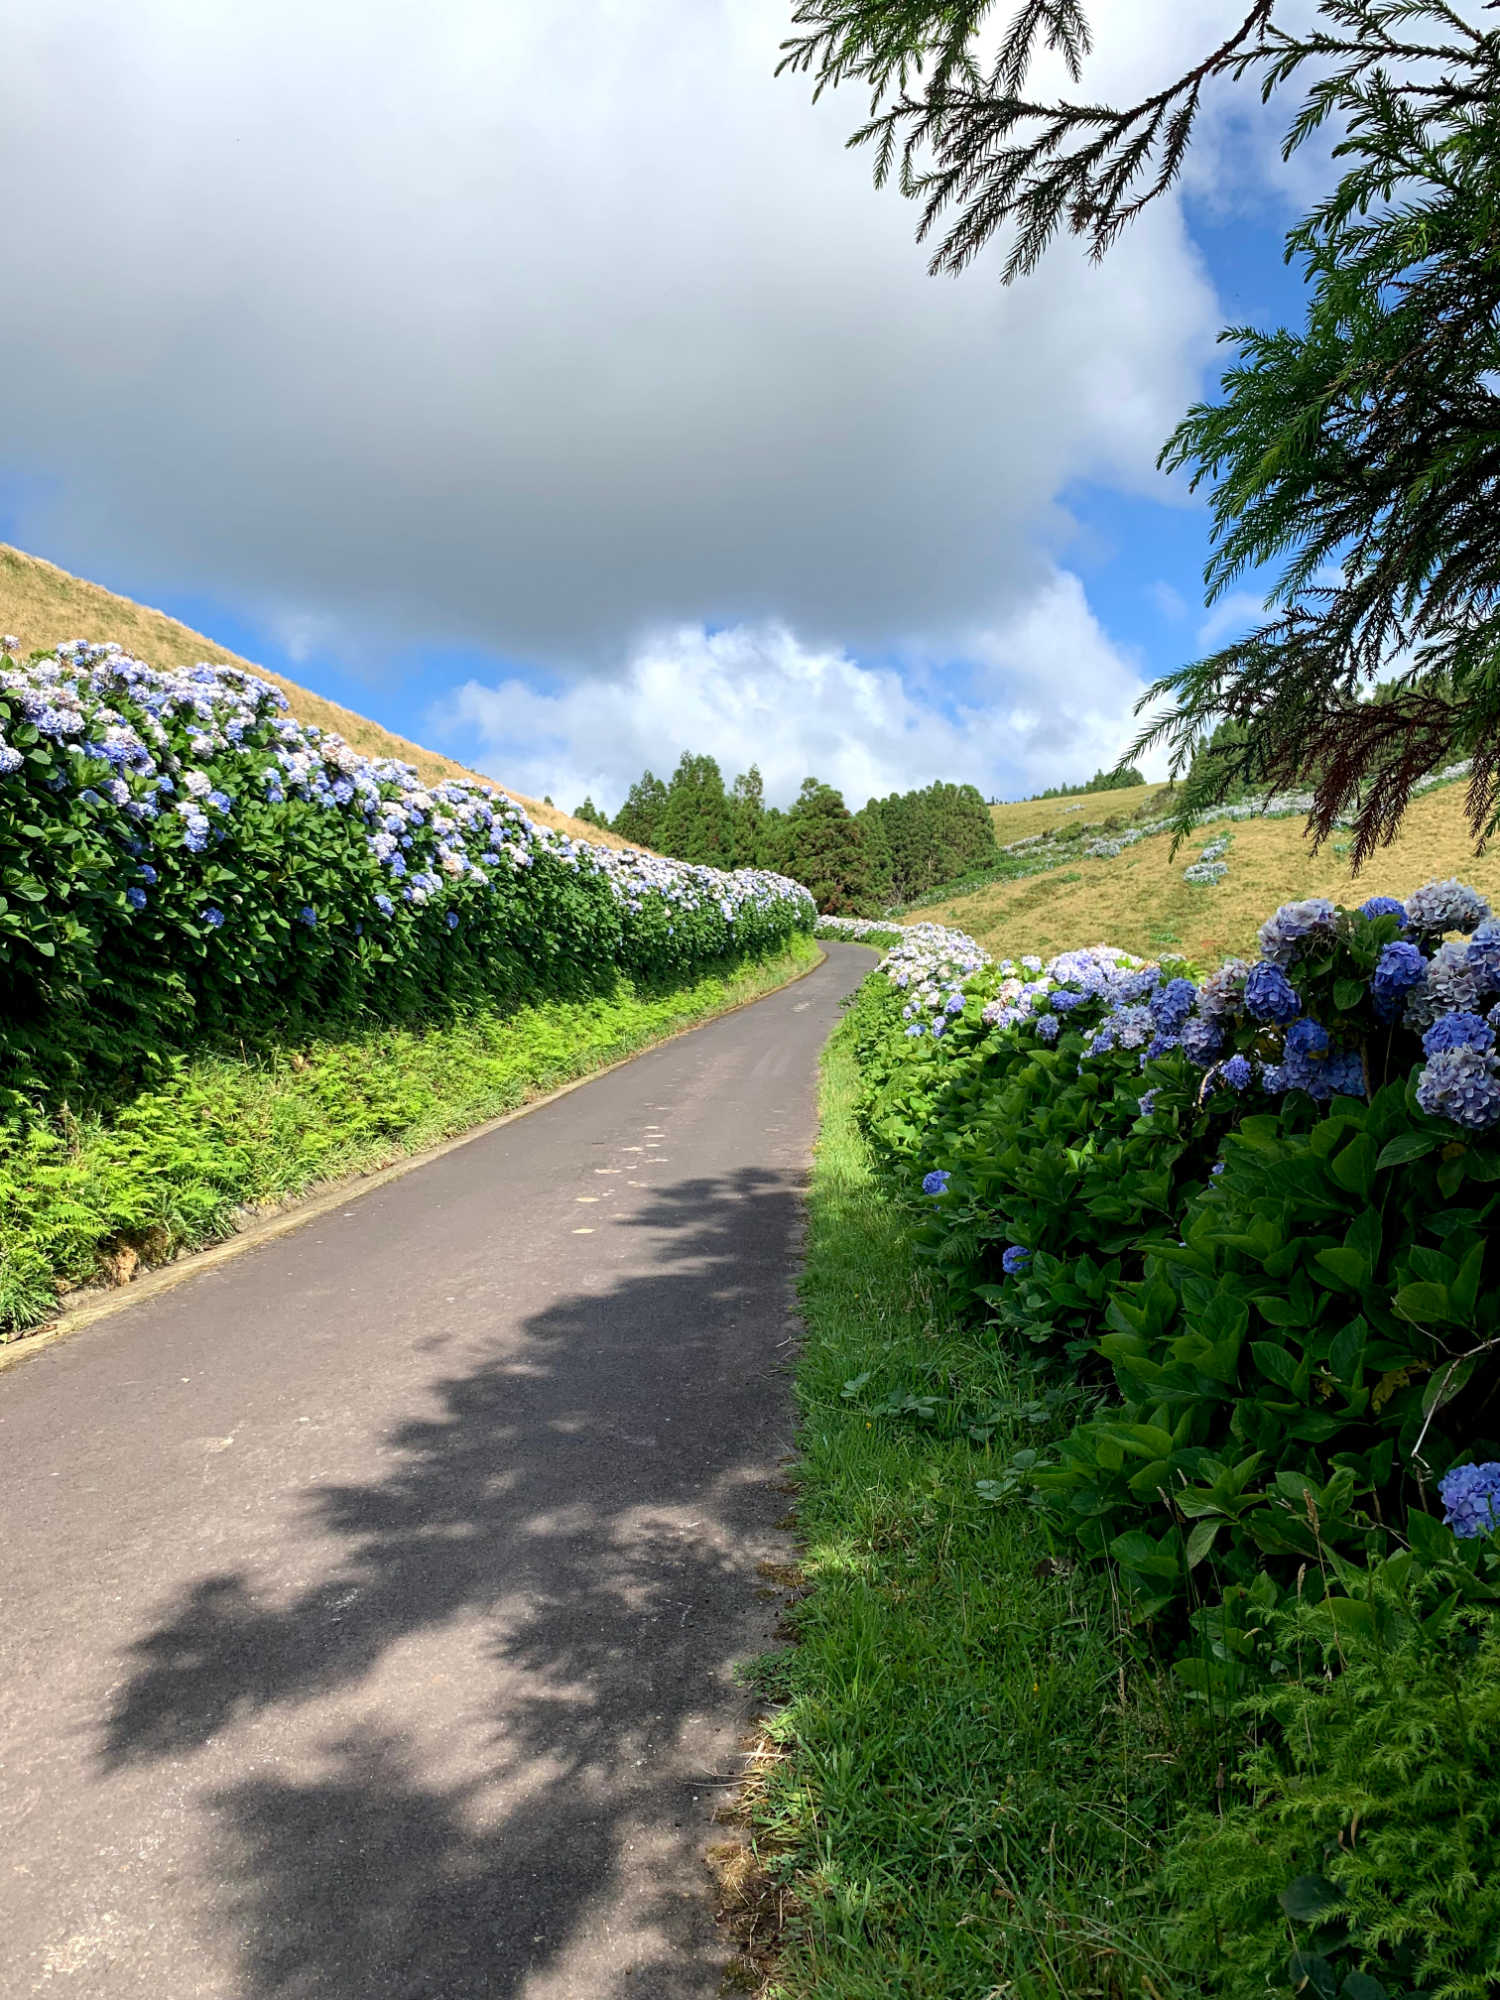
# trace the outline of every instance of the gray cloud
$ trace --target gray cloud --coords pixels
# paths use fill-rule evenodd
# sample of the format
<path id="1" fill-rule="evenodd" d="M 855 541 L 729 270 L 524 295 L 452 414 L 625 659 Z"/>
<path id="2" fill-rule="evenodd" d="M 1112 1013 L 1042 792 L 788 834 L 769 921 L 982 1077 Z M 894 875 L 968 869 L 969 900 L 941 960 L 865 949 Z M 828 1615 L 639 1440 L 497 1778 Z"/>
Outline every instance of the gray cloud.
<path id="1" fill-rule="evenodd" d="M 12 462 L 53 482 L 26 527 L 59 560 L 153 580 L 195 575 L 255 615 L 353 651 L 425 642 L 485 643 L 508 659 L 621 671 L 640 635 L 667 622 L 784 623 L 815 645 L 940 648 L 947 637 L 1018 615 L 1052 589 L 1067 525 L 1054 496 L 1079 475 L 1155 491 L 1154 450 L 1197 384 L 1217 315 L 1176 211 L 1160 206 L 1097 272 L 1065 251 L 1011 292 L 982 269 L 958 284 L 927 279 L 907 203 L 870 191 L 867 158 L 842 150 L 855 99 L 809 108 L 805 86 L 770 77 L 786 0 L 383 0 L 25 0 L 6 30 L 12 71 L 0 169 L 14 191 L 1 407 Z M 1136 0 L 1113 25 L 1116 70 L 1165 60 L 1213 6 Z"/>

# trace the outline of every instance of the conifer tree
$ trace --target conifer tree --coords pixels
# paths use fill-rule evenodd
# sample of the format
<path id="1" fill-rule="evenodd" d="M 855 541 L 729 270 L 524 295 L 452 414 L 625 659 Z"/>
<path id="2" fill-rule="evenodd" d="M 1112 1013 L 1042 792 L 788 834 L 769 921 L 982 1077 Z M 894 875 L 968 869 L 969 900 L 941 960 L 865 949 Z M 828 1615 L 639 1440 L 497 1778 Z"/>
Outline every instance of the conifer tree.
<path id="1" fill-rule="evenodd" d="M 1112 108 L 1078 91 L 1090 46 L 1087 0 L 1024 0 L 1002 27 L 995 0 L 796 0 L 782 68 L 815 76 L 815 94 L 848 81 L 869 92 L 870 115 L 850 141 L 874 146 L 875 176 L 921 202 L 919 237 L 939 231 L 932 269 L 959 272 L 1003 231 L 1005 280 L 1032 269 L 1061 228 L 1083 236 L 1095 256 L 1178 178 L 1206 90 L 1217 81 L 1257 85 L 1263 101 L 1296 80 L 1307 92 L 1286 133 L 1285 154 L 1332 132 L 1332 190 L 1287 239 L 1310 284 L 1306 330 L 1233 328 L 1240 357 L 1223 378 L 1221 400 L 1192 410 L 1161 461 L 1213 488 L 1215 548 L 1206 574 L 1211 599 L 1263 565 L 1279 563 L 1265 620 L 1251 635 L 1158 681 L 1142 707 L 1168 699 L 1130 754 L 1164 740 L 1189 778 L 1176 800 L 1182 823 L 1237 788 L 1312 788 L 1315 836 L 1351 821 L 1356 864 L 1395 833 L 1418 780 L 1459 753 L 1473 758 L 1468 810 L 1477 840 L 1500 827 L 1500 555 L 1493 527 L 1500 490 L 1500 315 L 1500 35 L 1493 0 L 1240 0 L 1223 41 L 1135 103 Z M 1069 93 L 1051 100 L 1028 83 L 1038 57 L 1061 56 Z M 1226 719 L 1242 731 L 1210 741 Z"/>
<path id="2" fill-rule="evenodd" d="M 734 865 L 742 867 L 759 865 L 765 810 L 763 781 L 758 765 L 752 764 L 747 772 L 736 777 L 731 794 L 731 816 Z"/>
<path id="3" fill-rule="evenodd" d="M 684 751 L 667 791 L 659 826 L 661 851 L 678 859 L 721 868 L 732 865 L 734 847 L 733 813 L 718 764 L 712 757 Z"/>
<path id="4" fill-rule="evenodd" d="M 810 890 L 821 913 L 832 915 L 863 915 L 872 910 L 862 829 L 837 790 L 809 776 L 786 817 L 784 870 Z"/>
<path id="5" fill-rule="evenodd" d="M 667 786 L 647 768 L 641 779 L 632 785 L 622 806 L 614 821 L 612 830 L 625 840 L 660 851 L 660 836 L 662 819 L 667 797 Z"/>

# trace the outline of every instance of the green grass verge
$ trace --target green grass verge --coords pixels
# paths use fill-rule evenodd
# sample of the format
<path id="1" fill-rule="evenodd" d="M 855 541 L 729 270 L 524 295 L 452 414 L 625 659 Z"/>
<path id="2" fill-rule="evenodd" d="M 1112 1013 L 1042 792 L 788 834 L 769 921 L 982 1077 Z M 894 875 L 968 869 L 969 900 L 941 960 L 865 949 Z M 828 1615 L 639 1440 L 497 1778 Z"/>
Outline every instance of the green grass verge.
<path id="1" fill-rule="evenodd" d="M 879 1191 L 853 1117 L 854 1059 L 842 1030 L 825 1056 L 823 1130 L 812 1183 L 804 1303 L 798 1520 L 808 1592 L 792 1614 L 798 1644 L 755 1663 L 756 1684 L 778 1707 L 769 1726 L 781 1757 L 767 1760 L 748 1801 L 758 1857 L 800 1906 L 767 1993 L 781 2000 L 1071 2000 L 1131 1995 L 1180 2000 L 1185 1991 L 1163 1962 L 1157 1846 L 1189 1797 L 1211 1797 L 1214 1748 L 1171 1684 L 1139 1665 L 1120 1634 L 1108 1575 L 1056 1563 L 1030 1510 L 979 1486 L 1014 1450 L 1047 1437 L 1063 1415 L 982 1333 L 933 1321 L 902 1216 Z"/>
<path id="2" fill-rule="evenodd" d="M 818 960 L 818 946 L 801 937 L 788 952 L 660 995 L 641 996 L 624 986 L 613 996 L 580 1002 L 550 1002 L 509 1014 L 482 1011 L 426 1031 L 387 1029 L 285 1049 L 266 1062 L 197 1054 L 176 1064 L 168 1077 L 104 1120 L 59 1118 L 34 1126 L 23 1138 L 0 1138 L 0 1342 L 53 1313 L 60 1290 L 119 1274 L 135 1260 L 158 1261 L 231 1232 L 242 1209 L 285 1203 L 323 1182 L 375 1170 L 777 987 Z"/>

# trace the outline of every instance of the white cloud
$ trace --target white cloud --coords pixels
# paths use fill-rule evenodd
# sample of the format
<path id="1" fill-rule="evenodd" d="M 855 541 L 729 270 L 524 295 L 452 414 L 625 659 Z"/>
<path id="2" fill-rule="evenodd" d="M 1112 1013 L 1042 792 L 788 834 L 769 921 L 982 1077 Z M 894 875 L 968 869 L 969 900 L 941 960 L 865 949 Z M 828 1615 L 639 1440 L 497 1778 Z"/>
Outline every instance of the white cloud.
<path id="1" fill-rule="evenodd" d="M 1229 641 L 1246 633 L 1265 619 L 1267 609 L 1263 595 L 1250 591 L 1230 591 L 1216 601 L 1198 628 L 1196 636 L 1198 648 L 1204 653 L 1216 650 Z"/>
<path id="2" fill-rule="evenodd" d="M 974 782 L 988 797 L 1080 777 L 1114 761 L 1135 729 L 1131 711 L 1142 685 L 1136 667 L 1112 645 L 1091 613 L 1077 577 L 1059 570 L 1012 620 L 966 634 L 962 656 L 907 672 L 859 662 L 841 649 L 806 642 L 782 623 L 743 624 L 710 633 L 698 625 L 663 630 L 641 642 L 620 674 L 603 683 L 572 682 L 542 691 L 516 678 L 491 687 L 471 681 L 433 711 L 431 732 L 448 743 L 479 744 L 478 764 L 521 790 L 550 791 L 559 804 L 575 806 L 586 793 L 613 812 L 629 783 L 649 765 L 665 778 L 683 749 L 714 755 L 728 779 L 757 762 L 771 801 L 786 804 L 810 773 L 838 786 L 856 808 L 870 796 L 942 779 Z"/>
<path id="3" fill-rule="evenodd" d="M 1004 616 L 1046 584 L 1070 526 L 1055 497 L 1079 477 L 1162 494 L 1154 452 L 1197 386 L 1219 315 L 1173 202 L 1158 205 L 1097 270 L 1065 244 L 1027 284 L 1002 289 L 991 261 L 958 283 L 928 279 L 910 204 L 870 188 L 868 157 L 843 148 L 863 101 L 843 91 L 813 108 L 806 81 L 772 76 L 787 0 L 431 0 L 132 0 L 25 0 L 7 22 L 8 110 L 0 129 L 0 173 L 28 194 L 7 220 L 7 353 L 0 407 L 12 462 L 46 472 L 51 496 L 25 510 L 21 529 L 70 566 L 134 577 L 141 595 L 189 575 L 273 628 L 339 632 L 344 653 L 416 644 L 490 644 L 499 655 L 605 672 L 637 633 L 665 622 L 785 622 L 820 641 L 882 649 Z M 1211 0 L 1131 0 L 1090 76 L 1099 86 L 1195 45 Z"/>

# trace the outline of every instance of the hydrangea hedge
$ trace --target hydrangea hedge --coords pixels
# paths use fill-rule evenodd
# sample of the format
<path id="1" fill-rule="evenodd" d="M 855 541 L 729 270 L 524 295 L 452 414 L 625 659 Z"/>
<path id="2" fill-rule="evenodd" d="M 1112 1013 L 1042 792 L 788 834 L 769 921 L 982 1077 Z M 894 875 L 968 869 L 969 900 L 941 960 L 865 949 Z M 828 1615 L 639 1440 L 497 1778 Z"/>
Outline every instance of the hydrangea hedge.
<path id="1" fill-rule="evenodd" d="M 1143 1616 L 1183 1615 L 1212 1596 L 1215 1643 L 1225 1639 L 1223 1602 L 1253 1622 L 1242 1593 L 1335 1554 L 1356 1560 L 1416 1512 L 1447 1518 L 1465 1536 L 1479 1495 L 1500 1487 L 1500 1301 L 1490 1241 L 1500 1221 L 1500 926 L 1473 890 L 1448 881 L 1348 911 L 1322 899 L 1284 906 L 1263 925 L 1257 962 L 1231 961 L 1198 980 L 1184 964 L 1150 964 L 1108 947 L 992 965 L 971 938 L 934 929 L 888 953 L 860 1009 L 866 1122 L 890 1169 L 926 1198 L 925 1245 L 951 1297 L 1022 1342 L 1108 1385 L 1106 1399 L 1032 1482 L 1061 1531 L 1119 1562 Z"/>
<path id="2" fill-rule="evenodd" d="M 1108 1562 L 1146 1645 L 1217 1715 L 1303 1673 L 1335 1675 L 1368 1652 L 1372 1686 L 1414 1629 L 1474 1712 L 1500 1713 L 1500 1689 L 1472 1680 L 1495 1665 L 1500 1576 L 1500 1016 L 1500 926 L 1475 892 L 1452 880 L 1346 910 L 1322 899 L 1284 906 L 1261 928 L 1259 957 L 1197 975 L 1187 963 L 1146 963 L 1107 947 L 994 965 L 962 934 L 936 932 L 894 950 L 864 988 L 855 1015 L 864 1122 L 885 1172 L 923 1216 L 917 1240 L 951 1308 L 980 1317 L 1045 1379 L 1083 1385 L 1084 1402 L 1056 1437 L 984 1472 L 983 1493 L 1024 1499 L 1042 1514 L 1061 1559 Z M 1414 1866 L 1412 1844 L 1449 1814 L 1467 1867 L 1500 1831 L 1500 1741 L 1435 1775 L 1432 1795 L 1346 1910 L 1343 1804 L 1296 1861 L 1305 1873 L 1330 1872 L 1317 1946 L 1338 1977 L 1378 1970 L 1387 1991 L 1479 1992 L 1500 1963 L 1500 1902 L 1476 1931 L 1458 1883 L 1426 1936 L 1353 1934 L 1351 1910 L 1394 1907 Z M 1270 1960 L 1286 1954 L 1288 1904 L 1260 1910 Z M 1263 1736 L 1255 1785 L 1282 1752 Z"/>
<path id="3" fill-rule="evenodd" d="M 408 765 L 364 757 L 339 739 L 288 718 L 283 694 L 264 680 L 221 666 L 161 673 L 110 646 L 72 644 L 22 665 L 8 639 L 0 666 L 0 1121 L 14 1124 L 59 1101 L 97 1101 L 136 1084 L 191 1042 L 273 1039 L 292 1023 L 314 1028 L 345 1020 L 419 1021 L 471 1002 L 510 1004 L 606 991 L 623 975 L 650 988 L 686 981 L 733 960 L 775 951 L 814 924 L 814 903 L 800 884 L 764 871 L 723 872 L 575 841 L 534 824 L 504 795 L 472 783 L 423 784 Z"/>

